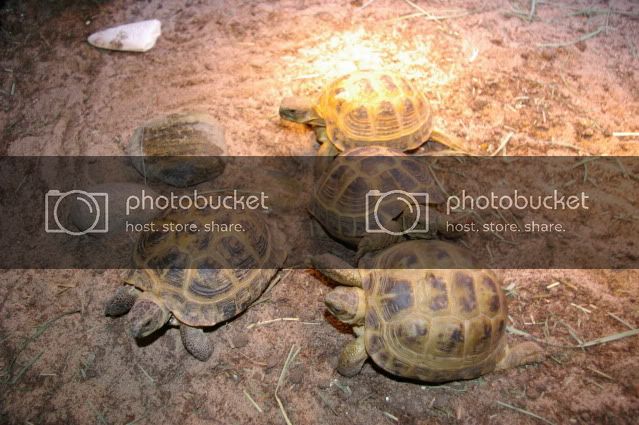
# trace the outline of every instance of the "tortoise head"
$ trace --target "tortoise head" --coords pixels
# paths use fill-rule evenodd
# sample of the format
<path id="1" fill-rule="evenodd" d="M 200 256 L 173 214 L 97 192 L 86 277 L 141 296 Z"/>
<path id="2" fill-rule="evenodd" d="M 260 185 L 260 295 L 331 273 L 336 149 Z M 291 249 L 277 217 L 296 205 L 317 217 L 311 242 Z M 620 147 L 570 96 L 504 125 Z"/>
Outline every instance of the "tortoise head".
<path id="1" fill-rule="evenodd" d="M 156 299 L 143 293 L 135 303 L 130 312 L 130 318 L 131 322 L 130 333 L 134 338 L 143 338 L 151 334 L 162 327 L 169 319 L 169 311 Z"/>
<path id="2" fill-rule="evenodd" d="M 311 123 L 319 119 L 319 117 L 315 111 L 314 103 L 310 98 L 300 97 L 285 97 L 282 101 L 279 110 L 279 114 L 281 118 L 290 121 L 301 123 Z"/>
<path id="3" fill-rule="evenodd" d="M 331 314 L 341 321 L 348 324 L 359 324 L 363 323 L 366 308 L 365 293 L 361 288 L 351 287 L 345 287 L 341 286 L 328 293 L 325 299 L 325 303 Z"/>

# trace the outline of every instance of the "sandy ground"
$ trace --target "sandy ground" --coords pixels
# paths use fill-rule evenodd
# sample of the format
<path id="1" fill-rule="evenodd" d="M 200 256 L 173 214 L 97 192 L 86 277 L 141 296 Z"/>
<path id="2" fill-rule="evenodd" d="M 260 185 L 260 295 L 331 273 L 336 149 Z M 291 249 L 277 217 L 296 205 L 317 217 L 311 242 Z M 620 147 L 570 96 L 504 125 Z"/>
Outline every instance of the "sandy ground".
<path id="1" fill-rule="evenodd" d="M 638 138 L 614 137 L 613 132 L 639 132 L 639 50 L 637 5 L 631 1 L 537 3 L 534 19 L 528 20 L 530 1 L 421 1 L 417 4 L 431 14 L 398 19 L 417 10 L 402 0 L 331 2 L 294 0 L 278 2 L 149 1 L 9 2 L 0 10 L 0 150 L 7 155 L 120 155 L 136 126 L 159 115 L 186 110 L 207 110 L 225 127 L 231 155 L 311 155 L 317 147 L 308 128 L 282 124 L 276 114 L 280 98 L 292 94 L 314 95 L 332 77 L 355 69 L 381 66 L 405 73 L 428 94 L 436 112 L 436 124 L 463 138 L 475 153 L 490 154 L 509 132 L 508 155 L 638 155 Z M 548 359 L 542 364 L 488 375 L 477 380 L 432 386 L 396 380 L 367 363 L 361 375 L 346 380 L 334 371 L 340 347 L 352 338 L 350 330 L 327 316 L 322 299 L 331 286 L 310 271 L 287 271 L 261 302 L 238 318 L 210 333 L 217 349 L 209 363 L 200 363 L 185 352 L 174 328 L 140 344 L 126 336 L 127 320 L 103 317 L 104 303 L 126 272 L 118 270 L 7 270 L 0 273 L 0 422 L 9 424 L 246 423 L 286 423 L 274 393 L 285 361 L 292 347 L 300 349 L 277 393 L 292 424 L 453 424 L 536 424 L 544 421 L 511 408 L 518 408 L 556 424 L 631 424 L 639 413 L 639 339 L 631 337 L 581 350 L 564 347 L 627 330 L 639 324 L 637 271 L 503 270 L 504 286 L 509 288 L 511 326 L 548 341 Z M 155 48 L 146 54 L 126 54 L 95 50 L 84 41 L 90 33 L 105 26 L 155 17 L 163 22 L 163 33 Z M 444 20 L 429 20 L 429 16 L 458 16 Z M 280 318 L 296 318 L 292 321 L 261 322 Z M 539 47 L 564 43 L 565 47 Z"/>

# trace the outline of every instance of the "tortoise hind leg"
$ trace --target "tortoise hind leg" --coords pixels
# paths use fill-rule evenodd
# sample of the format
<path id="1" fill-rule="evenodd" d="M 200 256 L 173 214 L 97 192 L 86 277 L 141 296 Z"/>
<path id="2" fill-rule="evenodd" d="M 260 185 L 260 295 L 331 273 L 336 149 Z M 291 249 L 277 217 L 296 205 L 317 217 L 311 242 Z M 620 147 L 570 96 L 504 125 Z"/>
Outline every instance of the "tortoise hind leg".
<path id="1" fill-rule="evenodd" d="M 209 340 L 202 329 L 189 326 L 184 324 L 180 324 L 180 333 L 183 344 L 189 353 L 199 360 L 204 361 L 208 360 L 212 354 L 213 348 Z"/>
<path id="2" fill-rule="evenodd" d="M 317 269 L 320 273 L 334 281 L 343 285 L 357 287 L 362 287 L 362 279 L 358 269 L 355 269 L 343 260 L 331 254 L 323 254 L 321 255 L 312 256 L 310 260 L 313 267 Z"/>
<path id="3" fill-rule="evenodd" d="M 429 140 L 438 143 L 447 147 L 453 152 L 448 153 L 454 155 L 455 153 L 459 154 L 470 155 L 466 147 L 462 141 L 456 137 L 445 133 L 438 129 L 433 129 L 429 138 Z"/>
<path id="4" fill-rule="evenodd" d="M 364 335 L 360 335 L 354 340 L 345 345 L 340 355 L 338 363 L 337 370 L 341 375 L 349 377 L 357 375 L 361 370 L 364 363 L 368 357 L 365 347 Z M 356 333 L 358 333 L 356 328 Z"/>
<path id="5" fill-rule="evenodd" d="M 114 295 L 107 301 L 105 308 L 105 316 L 119 316 L 129 312 L 140 294 L 140 291 L 131 285 L 124 285 L 118 289 Z"/>
<path id="6" fill-rule="evenodd" d="M 527 342 L 520 343 L 512 347 L 506 347 L 504 357 L 497 363 L 495 370 L 503 370 L 528 364 L 537 363 L 543 361 L 545 357 L 544 350 L 537 344 L 528 340 Z"/>

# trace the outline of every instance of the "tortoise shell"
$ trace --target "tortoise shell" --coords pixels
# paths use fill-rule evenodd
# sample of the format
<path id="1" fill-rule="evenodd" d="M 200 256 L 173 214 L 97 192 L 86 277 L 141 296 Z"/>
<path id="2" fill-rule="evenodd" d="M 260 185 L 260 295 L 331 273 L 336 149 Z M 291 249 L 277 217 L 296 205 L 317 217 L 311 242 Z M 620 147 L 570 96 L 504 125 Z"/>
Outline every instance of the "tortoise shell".
<path id="1" fill-rule="evenodd" d="M 379 207 L 375 208 L 380 197 L 375 197 L 372 191 L 376 190 L 382 193 L 399 190 L 411 193 L 428 193 L 430 204 L 442 204 L 444 199 L 431 175 L 423 158 L 406 155 L 400 151 L 386 147 L 372 146 L 350 149 L 334 159 L 316 184 L 309 208 L 310 212 L 331 236 L 347 244 L 356 245 L 366 233 L 367 213 L 369 222 L 373 224 L 375 210 L 380 222 L 388 222 L 397 218 L 407 205 L 396 197 L 386 197 L 379 202 Z M 367 202 L 370 204 L 367 211 Z"/>
<path id="2" fill-rule="evenodd" d="M 364 282 L 367 305 L 365 320 L 365 343 L 367 352 L 377 365 L 390 372 L 405 377 L 434 382 L 474 378 L 494 369 L 496 363 L 502 356 L 506 342 L 505 325 L 508 313 L 506 301 L 499 278 L 490 270 L 463 267 L 478 267 L 469 252 L 450 243 L 438 241 L 412 240 L 395 245 L 363 263 L 371 270 Z"/>
<path id="3" fill-rule="evenodd" d="M 224 130 L 212 117 L 204 113 L 178 113 L 155 119 L 137 128 L 134 132 L 128 147 L 128 152 L 134 166 L 144 177 L 154 181 L 159 181 L 178 187 L 185 187 L 211 180 L 219 175 L 224 171 L 225 165 L 224 157 L 227 153 Z"/>
<path id="4" fill-rule="evenodd" d="M 285 260 L 286 254 L 281 234 L 276 228 L 267 225 L 265 220 L 258 213 L 251 211 L 199 209 L 193 208 L 189 210 L 168 210 L 157 217 L 151 222 L 159 231 L 142 233 L 134 252 L 134 261 L 139 270 L 133 273 L 127 282 L 144 291 L 150 291 L 158 297 L 179 321 L 191 326 L 210 326 L 233 317 L 243 311 L 260 296 Z M 218 231 L 206 231 L 206 226 L 213 223 L 240 225 L 242 230 Z M 195 224 L 200 231 L 161 231 L 172 224 Z"/>
<path id="5" fill-rule="evenodd" d="M 424 94 L 402 76 L 388 72 L 360 71 L 341 77 L 325 88 L 316 107 L 316 112 L 325 122 L 328 137 L 340 151 L 354 147 L 380 144 L 403 151 L 415 149 L 430 137 L 432 126 L 432 110 Z"/>

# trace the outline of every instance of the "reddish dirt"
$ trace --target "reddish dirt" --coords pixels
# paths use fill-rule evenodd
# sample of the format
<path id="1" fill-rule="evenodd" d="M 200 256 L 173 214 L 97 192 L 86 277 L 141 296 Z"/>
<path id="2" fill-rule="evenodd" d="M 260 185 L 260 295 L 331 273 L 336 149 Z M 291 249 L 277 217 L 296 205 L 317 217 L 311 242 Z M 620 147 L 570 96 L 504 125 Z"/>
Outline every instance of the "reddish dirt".
<path id="1" fill-rule="evenodd" d="M 639 139 L 613 136 L 613 132 L 639 132 L 639 10 L 633 1 L 593 1 L 586 4 L 579 2 L 538 3 L 534 20 L 526 19 L 530 1 L 421 1 L 416 3 L 434 16 L 468 11 L 459 17 L 434 22 L 425 16 L 397 19 L 417 11 L 401 0 L 377 0 L 362 8 L 362 1 L 211 2 L 150 0 L 146 2 L 7 2 L 0 10 L 0 151 L 12 155 L 120 155 L 136 126 L 160 115 L 186 110 L 207 110 L 225 127 L 231 155 L 311 155 L 317 147 L 308 128 L 282 124 L 277 116 L 278 100 L 289 94 L 313 95 L 334 76 L 359 68 L 381 66 L 405 73 L 429 95 L 436 113 L 436 124 L 463 138 L 475 153 L 491 153 L 509 131 L 514 134 L 506 148 L 509 155 L 638 155 Z M 374 423 L 431 424 L 536 424 L 544 422 L 499 404 L 504 403 L 529 411 L 555 424 L 631 424 L 639 413 L 639 341 L 636 336 L 583 349 L 564 348 L 576 343 L 573 335 L 587 341 L 629 329 L 608 313 L 612 313 L 634 327 L 639 326 L 639 288 L 637 271 L 583 270 L 504 270 L 504 286 L 509 288 L 511 325 L 546 341 L 549 357 L 542 364 L 496 373 L 475 380 L 435 386 L 397 380 L 367 363 L 359 377 L 345 379 L 334 372 L 338 352 L 353 335 L 327 314 L 322 299 L 331 286 L 309 270 L 288 271 L 258 305 L 210 334 L 217 348 L 211 360 L 202 364 L 186 353 L 173 327 L 140 345 L 127 336 L 127 320 L 103 317 L 104 303 L 123 278 L 125 270 L 10 270 L 0 273 L 0 422 L 9 424 L 248 423 L 285 424 L 274 393 L 287 355 L 294 345 L 300 349 L 278 393 L 292 424 Z M 161 19 L 164 31 L 154 49 L 144 55 L 99 51 L 85 43 L 88 34 L 104 27 L 149 18 Z M 602 28 L 596 35 L 560 48 L 538 46 L 581 39 Z M 280 318 L 298 318 L 251 327 L 255 323 Z M 512 6 L 522 10 L 522 17 L 514 16 Z M 508 335 L 512 342 L 524 339 L 519 335 Z M 263 412 L 252 406 L 248 393 Z"/>

